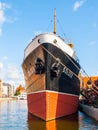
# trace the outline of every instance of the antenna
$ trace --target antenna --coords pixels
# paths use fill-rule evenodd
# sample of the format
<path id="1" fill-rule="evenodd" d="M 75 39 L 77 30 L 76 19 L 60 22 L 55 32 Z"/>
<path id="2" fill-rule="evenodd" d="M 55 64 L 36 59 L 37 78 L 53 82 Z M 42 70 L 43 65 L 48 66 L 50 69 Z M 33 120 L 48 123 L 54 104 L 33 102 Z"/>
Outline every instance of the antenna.
<path id="1" fill-rule="evenodd" d="M 56 9 L 54 9 L 54 34 L 56 34 Z"/>

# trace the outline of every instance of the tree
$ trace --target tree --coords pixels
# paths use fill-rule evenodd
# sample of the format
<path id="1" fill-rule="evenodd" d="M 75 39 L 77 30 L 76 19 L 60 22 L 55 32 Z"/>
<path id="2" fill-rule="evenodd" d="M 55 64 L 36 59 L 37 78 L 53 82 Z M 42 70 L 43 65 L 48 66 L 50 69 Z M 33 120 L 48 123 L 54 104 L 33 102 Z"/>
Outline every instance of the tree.
<path id="1" fill-rule="evenodd" d="M 15 94 L 13 95 L 17 96 L 21 94 L 21 92 L 25 90 L 25 88 L 21 85 L 19 85 L 16 89 Z"/>

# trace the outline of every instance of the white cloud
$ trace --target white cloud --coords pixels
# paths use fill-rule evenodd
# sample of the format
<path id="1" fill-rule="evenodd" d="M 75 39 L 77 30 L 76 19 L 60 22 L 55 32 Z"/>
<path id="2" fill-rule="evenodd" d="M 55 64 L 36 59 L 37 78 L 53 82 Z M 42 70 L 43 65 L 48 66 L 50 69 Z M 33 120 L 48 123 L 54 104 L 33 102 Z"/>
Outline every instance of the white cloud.
<path id="1" fill-rule="evenodd" d="M 81 1 L 76 1 L 74 4 L 73 10 L 75 11 L 79 10 L 77 9 L 80 8 L 82 5 L 83 7 L 83 5 L 85 1 L 86 0 L 79 0 Z"/>
<path id="2" fill-rule="evenodd" d="M 0 10 L 0 36 L 2 36 L 2 26 L 5 21 L 5 18 L 3 10 Z"/>
<path id="3" fill-rule="evenodd" d="M 0 28 L 0 36 L 2 36 L 2 28 Z"/>
<path id="4" fill-rule="evenodd" d="M 11 64 L 7 66 L 9 67 L 7 68 L 5 78 L 8 83 L 12 83 L 16 86 L 17 84 L 17 86 L 21 84 L 23 85 L 24 84 L 24 80 L 23 73 L 19 71 L 22 71 L 16 67 L 18 66 Z"/>
<path id="5" fill-rule="evenodd" d="M 0 2 L 0 25 L 2 25 L 6 20 L 5 13 L 5 9 L 9 9 L 11 7 L 7 4 L 2 2 Z"/>
<path id="6" fill-rule="evenodd" d="M 8 57 L 6 56 L 4 56 L 0 58 L 1 62 L 0 60 L 0 78 L 3 82 L 7 83 L 12 84 L 15 86 L 19 86 L 20 84 L 24 86 L 25 86 L 24 79 L 24 77 L 23 72 L 21 67 L 19 67 L 15 64 L 11 63 L 5 64 L 6 62 L 7 59 L 8 61 Z"/>
<path id="7" fill-rule="evenodd" d="M 3 67 L 3 63 L 0 62 L 0 69 L 4 68 Z"/>
<path id="8" fill-rule="evenodd" d="M 3 82 L 11 84 L 15 86 L 19 86 L 20 84 L 24 86 L 25 82 L 24 84 L 24 78 L 23 73 L 17 66 L 13 64 L 9 64 L 7 67 L 3 67 L 3 63 L 0 63 L 0 80 L 1 78 Z"/>
<path id="9" fill-rule="evenodd" d="M 7 3 L 0 2 L 0 37 L 2 34 L 2 27 L 3 25 L 7 20 L 5 16 L 5 10 L 10 8 L 10 5 L 6 4 Z"/>
<path id="10" fill-rule="evenodd" d="M 5 21 L 4 11 L 2 10 L 0 10 L 0 25 L 4 23 Z"/>
<path id="11" fill-rule="evenodd" d="M 18 77 L 18 70 L 16 66 L 11 64 L 9 65 L 8 66 L 6 74 L 7 72 L 7 78 L 10 79 L 17 79 Z"/>
<path id="12" fill-rule="evenodd" d="M 7 4 L 3 2 L 0 2 L 0 10 L 5 10 L 6 8 L 10 8 L 10 5 Z"/>
<path id="13" fill-rule="evenodd" d="M 5 56 L 4 55 L 3 60 L 7 60 L 8 58 L 9 57 Z"/>

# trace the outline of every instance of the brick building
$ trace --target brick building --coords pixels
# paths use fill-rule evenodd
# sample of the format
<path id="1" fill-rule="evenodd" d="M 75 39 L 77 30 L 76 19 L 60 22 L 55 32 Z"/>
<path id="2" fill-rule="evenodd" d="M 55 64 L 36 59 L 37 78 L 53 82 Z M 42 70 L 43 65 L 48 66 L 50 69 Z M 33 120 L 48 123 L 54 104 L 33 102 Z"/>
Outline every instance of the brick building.
<path id="1" fill-rule="evenodd" d="M 97 79 L 98 81 L 98 76 L 96 76 L 84 77 L 80 76 L 80 84 L 81 88 L 86 88 L 88 85 L 88 87 L 92 87 L 91 83 L 90 85 L 90 80 L 94 83 Z"/>

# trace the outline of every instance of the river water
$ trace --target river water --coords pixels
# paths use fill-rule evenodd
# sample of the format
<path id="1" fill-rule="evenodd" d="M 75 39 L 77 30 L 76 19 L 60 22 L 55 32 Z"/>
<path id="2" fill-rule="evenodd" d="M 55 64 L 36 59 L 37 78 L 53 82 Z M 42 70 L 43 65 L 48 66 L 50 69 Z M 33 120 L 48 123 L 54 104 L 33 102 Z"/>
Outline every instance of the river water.
<path id="1" fill-rule="evenodd" d="M 45 122 L 40 119 L 30 115 L 29 113 L 28 115 L 27 105 L 27 101 L 25 100 L 16 100 L 12 101 L 8 101 L 0 102 L 0 130 L 98 130 L 98 122 L 92 119 L 83 113 L 79 111 L 78 112 L 77 114 L 73 114 L 73 115 L 62 118 L 61 118 L 47 122 Z"/>

